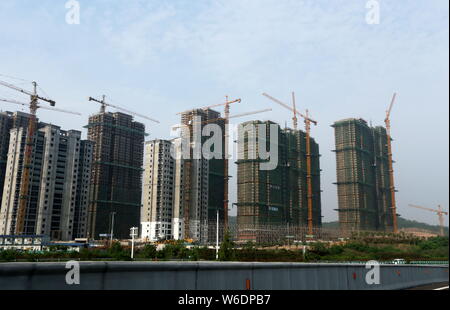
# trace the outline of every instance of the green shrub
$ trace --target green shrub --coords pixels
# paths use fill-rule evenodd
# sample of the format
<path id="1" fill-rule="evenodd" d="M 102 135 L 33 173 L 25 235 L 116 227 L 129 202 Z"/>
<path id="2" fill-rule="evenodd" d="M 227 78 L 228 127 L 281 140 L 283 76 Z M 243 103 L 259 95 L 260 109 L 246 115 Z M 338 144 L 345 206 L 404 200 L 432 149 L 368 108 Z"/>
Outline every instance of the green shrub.
<path id="1" fill-rule="evenodd" d="M 138 254 L 144 258 L 148 258 L 152 259 L 156 257 L 157 255 L 157 249 L 155 245 L 153 244 L 146 244 L 142 250 Z"/>
<path id="2" fill-rule="evenodd" d="M 121 242 L 113 242 L 109 250 L 108 251 L 108 257 L 112 258 L 116 260 L 124 260 L 126 261 L 131 260 L 130 253 L 124 249 L 120 243 Z"/>
<path id="3" fill-rule="evenodd" d="M 230 261 L 234 259 L 234 254 L 233 247 L 234 249 L 234 244 L 231 240 L 228 231 L 224 236 L 223 242 L 221 244 L 218 255 L 220 261 Z"/>
<path id="4" fill-rule="evenodd" d="M 22 253 L 15 250 L 0 250 L 0 260 L 3 261 L 12 261 L 15 259 L 20 257 Z"/>

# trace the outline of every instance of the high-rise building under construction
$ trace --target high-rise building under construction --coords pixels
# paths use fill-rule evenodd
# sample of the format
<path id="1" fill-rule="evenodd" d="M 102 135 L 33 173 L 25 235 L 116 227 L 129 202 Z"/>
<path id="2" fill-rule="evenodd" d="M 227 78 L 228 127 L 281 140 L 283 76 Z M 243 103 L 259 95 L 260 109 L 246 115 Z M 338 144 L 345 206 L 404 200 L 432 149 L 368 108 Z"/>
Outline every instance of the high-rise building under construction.
<path id="1" fill-rule="evenodd" d="M 94 147 L 91 177 L 91 186 L 89 220 L 89 238 L 95 238 L 113 232 L 114 237 L 121 238 L 129 238 L 130 227 L 138 227 L 140 221 L 143 161 L 145 129 L 144 124 L 134 121 L 131 115 L 118 112 L 113 113 L 107 112 L 101 112 L 89 117 L 88 130 L 88 139 L 94 142 Z"/>
<path id="2" fill-rule="evenodd" d="M 391 204 L 389 173 L 386 129 L 380 126 L 374 127 L 369 126 L 363 119 L 350 118 L 335 122 L 332 126 L 335 130 L 335 151 L 336 155 L 338 204 L 339 220 L 341 229 L 345 231 L 376 230 L 392 230 L 392 202 Z"/>
<path id="3" fill-rule="evenodd" d="M 276 124 L 272 122 L 251 121 L 241 124 L 238 130 L 238 139 L 239 149 L 238 153 L 237 200 L 237 220 L 240 239 L 264 242 L 269 237 L 265 235 L 270 226 L 284 227 L 288 225 L 299 227 L 308 227 L 308 208 L 306 140 L 305 132 L 288 128 L 282 129 Z M 312 199 L 313 227 L 317 228 L 321 227 L 321 197 L 320 182 L 319 145 L 311 138 L 311 155 Z M 277 164 L 274 170 L 261 170 L 261 163 L 266 161 L 257 154 L 261 149 L 269 151 L 272 148 L 277 148 Z M 270 130 L 277 130 L 277 134 L 271 137 Z M 278 141 L 273 141 L 274 137 Z"/>

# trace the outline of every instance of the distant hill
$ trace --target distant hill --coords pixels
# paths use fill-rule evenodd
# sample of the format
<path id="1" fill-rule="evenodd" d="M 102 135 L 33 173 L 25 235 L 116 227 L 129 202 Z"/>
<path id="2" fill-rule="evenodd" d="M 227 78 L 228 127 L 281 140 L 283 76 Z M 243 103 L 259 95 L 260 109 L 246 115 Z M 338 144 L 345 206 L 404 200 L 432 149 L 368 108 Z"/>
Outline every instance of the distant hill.
<path id="1" fill-rule="evenodd" d="M 439 233 L 440 229 L 439 225 L 431 225 L 424 223 L 399 217 L 398 220 L 398 225 L 399 229 L 406 228 L 413 228 L 417 229 L 426 230 L 433 233 Z M 339 222 L 337 221 L 334 221 L 330 222 L 326 222 L 322 223 L 322 227 L 325 228 L 339 228 Z M 229 220 L 230 225 L 234 225 L 236 222 L 236 216 L 231 216 L 230 215 Z M 450 234 L 449 233 L 449 228 L 445 226 L 444 230 L 446 235 Z"/>
<path id="2" fill-rule="evenodd" d="M 404 219 L 406 218 L 399 217 L 398 220 L 398 227 L 399 229 L 406 228 L 413 228 L 417 229 L 426 230 L 433 233 L 439 233 L 440 231 L 440 226 L 438 225 L 432 225 L 412 220 Z M 333 222 L 328 222 L 322 223 L 322 227 L 325 228 L 338 228 L 339 226 L 339 222 L 337 221 L 331 221 Z M 449 228 L 445 226 L 444 230 L 446 235 L 450 234 L 449 233 Z"/>

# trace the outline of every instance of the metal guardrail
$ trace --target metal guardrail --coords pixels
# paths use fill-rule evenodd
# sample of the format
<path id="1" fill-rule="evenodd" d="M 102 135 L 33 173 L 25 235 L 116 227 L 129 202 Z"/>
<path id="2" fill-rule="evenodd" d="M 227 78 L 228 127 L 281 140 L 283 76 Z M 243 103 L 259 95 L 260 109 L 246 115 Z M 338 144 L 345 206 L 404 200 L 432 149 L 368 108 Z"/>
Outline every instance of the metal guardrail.
<path id="1" fill-rule="evenodd" d="M 405 265 L 403 264 L 410 265 L 448 265 L 449 261 L 434 261 L 428 260 L 430 261 L 405 261 L 405 263 L 401 263 L 399 264 L 395 263 L 392 261 L 376 261 L 381 265 Z M 365 264 L 368 262 L 366 261 L 318 261 L 315 263 L 327 263 L 346 264 Z"/>
<path id="2" fill-rule="evenodd" d="M 409 264 L 422 265 L 448 265 L 449 263 L 449 261 L 410 261 Z"/>

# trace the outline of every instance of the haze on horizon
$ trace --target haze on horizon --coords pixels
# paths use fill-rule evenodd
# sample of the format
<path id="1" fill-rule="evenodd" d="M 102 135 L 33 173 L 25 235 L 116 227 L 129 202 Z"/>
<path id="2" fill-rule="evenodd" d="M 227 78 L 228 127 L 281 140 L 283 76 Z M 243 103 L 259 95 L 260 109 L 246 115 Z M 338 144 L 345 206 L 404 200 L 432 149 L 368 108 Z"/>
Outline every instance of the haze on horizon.
<path id="1" fill-rule="evenodd" d="M 223 102 L 226 94 L 243 102 L 232 106 L 231 115 L 272 107 L 273 112 L 236 119 L 233 123 L 254 119 L 271 120 L 283 125 L 292 123 L 290 113 L 262 96 L 263 91 L 289 104 L 291 91 L 296 91 L 298 109 L 304 111 L 307 107 L 319 124 L 312 128 L 312 135 L 320 145 L 322 173 L 322 210 L 325 221 L 337 220 L 336 172 L 333 129 L 330 125 L 343 118 L 360 117 L 376 125 L 384 125 L 383 120 L 393 92 L 399 93 L 392 114 L 393 151 L 398 213 L 406 218 L 433 224 L 438 223 L 436 214 L 407 207 L 410 203 L 436 208 L 438 204 L 449 210 L 449 108 L 449 49 L 449 1 L 380 0 L 380 24 L 366 23 L 366 0 L 210 0 L 189 1 L 177 0 L 80 0 L 80 24 L 66 24 L 66 0 L 1 0 L 0 5 L 0 79 L 31 90 L 31 80 L 37 81 L 44 93 L 58 102 L 56 107 L 81 112 L 83 117 L 40 110 L 38 116 L 42 121 L 55 123 L 65 129 L 83 130 L 90 115 L 98 111 L 100 106 L 87 100 L 88 96 L 99 97 L 105 93 L 111 102 L 159 120 L 160 125 L 136 118 L 145 124 L 151 138 L 171 138 L 170 126 L 180 121 L 177 112 Z M 28 101 L 27 97 L 1 86 L 0 97 Z M 231 202 L 236 202 L 236 166 L 231 166 Z M 0 111 L 28 110 L 14 104 L 0 103 Z M 231 214 L 237 213 L 233 206 Z"/>

